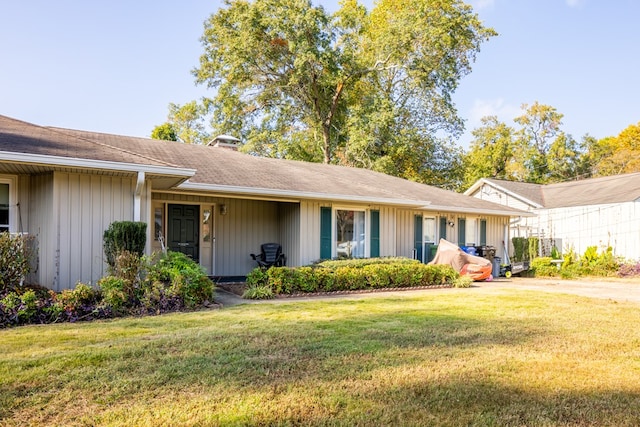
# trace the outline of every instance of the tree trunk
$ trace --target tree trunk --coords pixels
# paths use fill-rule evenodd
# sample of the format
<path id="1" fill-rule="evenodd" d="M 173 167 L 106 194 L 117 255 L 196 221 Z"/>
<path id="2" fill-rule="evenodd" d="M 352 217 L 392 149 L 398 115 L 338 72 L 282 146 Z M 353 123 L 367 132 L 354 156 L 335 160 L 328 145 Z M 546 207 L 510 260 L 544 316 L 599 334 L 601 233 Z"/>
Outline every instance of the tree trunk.
<path id="1" fill-rule="evenodd" d="M 323 138 L 323 142 L 324 164 L 330 164 L 332 157 L 331 149 L 330 134 L 330 126 L 323 122 L 322 129 Z"/>

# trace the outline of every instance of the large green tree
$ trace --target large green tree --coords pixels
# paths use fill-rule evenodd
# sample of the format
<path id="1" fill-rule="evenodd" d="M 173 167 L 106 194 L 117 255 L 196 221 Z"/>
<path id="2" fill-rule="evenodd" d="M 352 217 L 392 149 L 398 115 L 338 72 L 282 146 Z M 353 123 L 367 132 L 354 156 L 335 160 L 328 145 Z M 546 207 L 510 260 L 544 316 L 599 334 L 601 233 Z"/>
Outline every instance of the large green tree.
<path id="1" fill-rule="evenodd" d="M 370 168 L 424 182 L 430 181 L 439 165 L 451 165 L 460 153 L 447 142 L 446 136 L 456 136 L 463 128 L 451 98 L 461 78 L 468 73 L 482 42 L 496 34 L 492 29 L 485 28 L 469 6 L 458 0 L 380 0 L 370 12 L 355 0 L 343 0 L 334 15 L 312 4 L 310 0 L 226 0 L 224 6 L 206 21 L 203 39 L 204 52 L 194 73 L 197 82 L 215 90 L 205 102 L 211 115 L 211 124 L 216 133 L 236 134 L 245 141 L 244 150 L 261 155 L 345 164 Z"/>
<path id="2" fill-rule="evenodd" d="M 590 153 L 596 142 L 586 134 L 582 143 L 578 143 L 573 137 L 562 130 L 562 115 L 553 107 L 536 102 L 532 105 L 522 104 L 522 114 L 514 119 L 517 128 L 510 127 L 493 116 L 483 118 L 481 127 L 472 131 L 474 138 L 465 158 L 464 188 L 468 187 L 480 178 L 487 177 L 536 183 L 550 183 L 591 177 L 593 160 Z"/>

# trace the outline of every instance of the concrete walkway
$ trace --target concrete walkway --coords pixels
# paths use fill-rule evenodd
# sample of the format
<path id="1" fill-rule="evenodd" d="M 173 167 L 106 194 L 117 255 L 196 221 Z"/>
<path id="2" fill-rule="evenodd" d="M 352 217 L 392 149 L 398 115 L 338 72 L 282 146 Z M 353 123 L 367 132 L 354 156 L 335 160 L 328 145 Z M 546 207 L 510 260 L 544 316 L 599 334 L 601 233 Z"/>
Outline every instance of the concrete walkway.
<path id="1" fill-rule="evenodd" d="M 241 304 L 272 303 L 334 299 L 357 299 L 419 294 L 424 293 L 476 292 L 486 294 L 494 293 L 504 289 L 529 290 L 553 293 L 570 294 L 587 297 L 611 300 L 621 302 L 628 302 L 640 304 L 640 279 L 592 279 L 570 280 L 514 277 L 510 279 L 503 278 L 489 282 L 475 282 L 470 289 L 443 288 L 414 290 L 396 290 L 377 292 L 369 292 L 345 294 L 331 294 L 320 296 L 281 298 L 266 300 L 246 300 L 230 292 L 217 288 L 214 298 L 214 302 L 222 304 L 223 308 Z"/>

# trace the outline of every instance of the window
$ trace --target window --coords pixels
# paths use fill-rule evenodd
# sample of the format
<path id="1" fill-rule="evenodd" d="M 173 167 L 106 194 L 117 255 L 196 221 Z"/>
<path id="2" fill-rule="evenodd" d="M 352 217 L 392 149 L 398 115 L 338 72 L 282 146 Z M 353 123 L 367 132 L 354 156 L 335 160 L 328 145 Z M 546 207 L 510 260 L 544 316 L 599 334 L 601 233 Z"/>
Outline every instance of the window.
<path id="1" fill-rule="evenodd" d="M 202 215 L 202 230 L 203 242 L 209 242 L 211 239 L 211 209 L 204 209 Z"/>
<path id="2" fill-rule="evenodd" d="M 10 201 L 9 184 L 0 182 L 0 232 L 10 231 L 9 225 L 10 217 L 9 213 Z"/>
<path id="3" fill-rule="evenodd" d="M 164 206 L 157 206 L 154 210 L 154 238 L 157 242 L 161 237 L 164 239 L 163 226 L 163 222 Z"/>
<path id="4" fill-rule="evenodd" d="M 365 258 L 365 244 L 366 240 L 365 231 L 365 211 L 336 209 L 335 214 L 336 257 L 341 258 Z"/>
<path id="5" fill-rule="evenodd" d="M 477 245 L 479 240 L 478 239 L 478 222 L 477 218 L 467 218 L 466 223 L 466 238 L 465 245 L 469 246 L 472 245 Z"/>
<path id="6" fill-rule="evenodd" d="M 436 218 L 432 217 L 424 217 L 424 225 L 423 229 L 424 235 L 424 243 L 436 243 Z"/>

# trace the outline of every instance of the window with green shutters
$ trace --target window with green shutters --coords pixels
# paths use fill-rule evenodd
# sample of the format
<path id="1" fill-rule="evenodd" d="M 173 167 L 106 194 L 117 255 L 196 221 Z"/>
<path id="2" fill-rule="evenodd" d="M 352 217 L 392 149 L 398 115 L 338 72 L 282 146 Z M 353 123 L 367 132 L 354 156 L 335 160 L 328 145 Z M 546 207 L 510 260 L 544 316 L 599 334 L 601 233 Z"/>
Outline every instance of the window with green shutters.
<path id="1" fill-rule="evenodd" d="M 334 256 L 353 258 L 361 258 L 366 256 L 375 257 L 380 256 L 380 212 L 376 210 L 370 210 L 368 229 L 366 225 L 366 210 L 334 209 L 329 207 L 320 207 L 320 259 L 330 259 Z M 369 246 L 368 254 L 366 250 L 367 242 Z M 336 248 L 335 255 L 333 249 Z"/>

